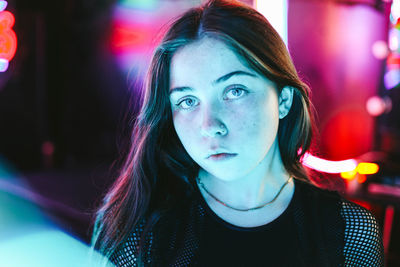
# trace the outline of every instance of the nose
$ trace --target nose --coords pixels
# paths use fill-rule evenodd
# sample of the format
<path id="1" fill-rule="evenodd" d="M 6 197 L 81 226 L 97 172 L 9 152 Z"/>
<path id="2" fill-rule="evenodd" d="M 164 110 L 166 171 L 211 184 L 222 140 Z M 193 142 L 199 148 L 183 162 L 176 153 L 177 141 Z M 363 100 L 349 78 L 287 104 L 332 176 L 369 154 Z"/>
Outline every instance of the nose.
<path id="1" fill-rule="evenodd" d="M 228 132 L 228 130 L 226 126 L 220 117 L 220 109 L 214 109 L 208 109 L 203 112 L 203 115 L 201 127 L 201 132 L 202 136 L 206 137 L 210 137 L 225 136 Z"/>

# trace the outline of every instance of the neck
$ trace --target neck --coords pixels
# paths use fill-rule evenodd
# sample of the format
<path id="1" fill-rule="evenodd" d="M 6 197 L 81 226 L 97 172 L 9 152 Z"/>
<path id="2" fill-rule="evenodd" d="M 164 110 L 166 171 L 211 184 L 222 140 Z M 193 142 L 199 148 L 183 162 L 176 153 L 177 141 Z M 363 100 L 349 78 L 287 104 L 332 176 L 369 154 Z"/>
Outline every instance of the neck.
<path id="1" fill-rule="evenodd" d="M 233 207 L 240 209 L 250 209 L 264 204 L 272 200 L 276 195 L 284 183 L 290 178 L 283 165 L 277 143 L 274 143 L 266 156 L 257 167 L 244 177 L 240 177 L 231 181 L 225 181 L 208 173 L 201 169 L 199 173 L 199 178 L 207 190 L 220 200 Z M 214 201 L 207 196 L 206 195 L 207 201 Z"/>

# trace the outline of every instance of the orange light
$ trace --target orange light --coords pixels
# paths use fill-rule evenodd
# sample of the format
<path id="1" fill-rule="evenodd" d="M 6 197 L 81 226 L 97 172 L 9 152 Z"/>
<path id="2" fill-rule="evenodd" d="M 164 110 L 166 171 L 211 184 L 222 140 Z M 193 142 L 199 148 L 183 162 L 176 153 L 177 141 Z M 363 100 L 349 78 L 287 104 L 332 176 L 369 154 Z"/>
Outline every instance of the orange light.
<path id="1" fill-rule="evenodd" d="M 17 39 L 15 33 L 12 29 L 13 24 L 14 26 L 15 19 L 12 13 L 11 13 L 7 11 L 4 11 L 0 12 L 0 58 L 7 59 L 5 60 L 10 61 L 14 56 L 16 51 L 17 45 Z"/>
<path id="2" fill-rule="evenodd" d="M 377 173 L 379 169 L 379 166 L 377 164 L 373 163 L 362 162 L 358 164 L 357 168 L 356 168 L 358 173 L 368 175 Z"/>
<path id="3" fill-rule="evenodd" d="M 364 183 L 365 182 L 367 178 L 366 175 L 363 174 L 359 174 L 357 178 L 357 181 L 360 183 Z"/>
<path id="4" fill-rule="evenodd" d="M 346 172 L 341 172 L 340 174 L 341 178 L 348 180 L 352 180 L 356 178 L 359 183 L 364 183 L 366 180 L 366 175 L 376 174 L 379 170 L 379 165 L 375 163 L 361 162 L 360 162 L 354 170 Z"/>
<path id="5" fill-rule="evenodd" d="M 351 180 L 354 179 L 357 173 L 357 171 L 355 168 L 354 170 L 346 172 L 341 172 L 340 174 L 343 179 Z"/>

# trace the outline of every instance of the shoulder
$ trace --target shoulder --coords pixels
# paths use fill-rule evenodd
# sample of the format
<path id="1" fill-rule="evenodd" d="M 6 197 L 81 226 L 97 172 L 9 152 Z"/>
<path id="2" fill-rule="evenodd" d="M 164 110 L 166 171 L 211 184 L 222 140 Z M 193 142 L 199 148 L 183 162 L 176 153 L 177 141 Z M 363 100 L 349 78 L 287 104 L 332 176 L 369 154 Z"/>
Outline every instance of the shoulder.
<path id="1" fill-rule="evenodd" d="M 326 202 L 333 204 L 338 210 L 340 207 L 341 199 L 342 199 L 340 195 L 337 191 L 324 189 L 310 183 L 299 180 L 296 180 L 296 186 L 300 196 L 303 200 L 306 200 L 312 204 L 319 206 L 323 206 L 328 203 Z"/>
<path id="2" fill-rule="evenodd" d="M 312 233 L 315 233 L 320 226 L 323 230 L 324 236 L 329 238 L 327 245 L 333 252 L 338 249 L 338 256 L 344 260 L 344 266 L 383 266 L 384 258 L 381 230 L 377 220 L 373 214 L 365 208 L 357 204 L 345 199 L 337 192 L 319 188 L 302 182 L 300 183 L 302 200 L 305 202 L 304 208 L 309 216 L 308 222 L 311 222 L 312 228 Z"/>
<path id="3" fill-rule="evenodd" d="M 140 263 L 145 263 L 149 264 L 151 260 L 150 257 L 150 253 L 152 249 L 153 239 L 153 231 L 145 231 L 146 220 L 144 218 L 127 236 L 125 239 L 112 254 L 109 260 L 117 266 L 140 266 Z"/>
<path id="4" fill-rule="evenodd" d="M 364 207 L 344 199 L 341 204 L 341 215 L 345 224 L 344 237 L 344 249 L 345 265 L 368 266 L 383 266 L 383 248 L 381 231 L 378 223 L 374 215 Z"/>
<path id="5" fill-rule="evenodd" d="M 153 220 L 150 215 L 143 219 L 126 237 L 124 241 L 118 247 L 110 257 L 110 261 L 117 266 L 147 266 L 152 265 L 158 266 L 163 260 L 173 258 L 179 245 L 181 233 L 185 233 L 183 240 L 186 242 L 193 240 L 194 229 L 191 228 L 198 219 L 196 206 L 191 198 L 189 198 L 170 209 L 166 210 L 159 214 L 158 218 L 154 224 L 149 222 Z"/>

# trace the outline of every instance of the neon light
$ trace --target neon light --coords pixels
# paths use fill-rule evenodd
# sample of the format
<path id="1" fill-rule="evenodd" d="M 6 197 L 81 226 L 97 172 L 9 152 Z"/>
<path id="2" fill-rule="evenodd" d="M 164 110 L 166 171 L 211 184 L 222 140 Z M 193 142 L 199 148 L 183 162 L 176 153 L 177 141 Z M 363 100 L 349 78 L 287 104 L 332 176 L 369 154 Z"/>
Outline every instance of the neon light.
<path id="1" fill-rule="evenodd" d="M 13 30 L 11 29 L 14 24 L 15 20 L 13 14 L 7 11 L 2 11 L 4 12 L 0 12 L 0 57 L 5 59 L 9 61 L 14 57 L 16 51 L 17 39 L 15 34 Z"/>
<path id="2" fill-rule="evenodd" d="M 367 180 L 366 175 L 362 174 L 360 174 L 357 178 L 357 182 L 359 183 L 363 183 Z"/>
<path id="3" fill-rule="evenodd" d="M 380 40 L 376 41 L 375 41 L 372 46 L 372 52 L 374 56 L 378 59 L 384 59 L 388 56 L 390 51 L 389 50 L 387 42 Z"/>
<path id="4" fill-rule="evenodd" d="M 0 72 L 4 72 L 8 69 L 9 63 L 9 61 L 5 59 L 1 58 L 0 59 Z"/>
<path id="5" fill-rule="evenodd" d="M 7 1 L 0 1 L 0 11 L 4 11 L 6 9 L 7 5 Z"/>
<path id="6" fill-rule="evenodd" d="M 400 0 L 393 0 L 391 8 L 391 11 L 390 18 L 393 24 L 395 24 L 400 17 Z"/>
<path id="7" fill-rule="evenodd" d="M 355 168 L 354 170 L 347 172 L 341 172 L 340 175 L 343 179 L 351 180 L 354 179 L 357 174 L 357 170 Z"/>
<path id="8" fill-rule="evenodd" d="M 319 158 L 311 155 L 312 154 L 306 153 L 303 158 L 302 160 L 304 165 L 308 167 L 321 172 L 330 173 L 334 173 L 349 172 L 355 170 L 357 166 L 357 161 L 353 159 L 344 160 L 340 161 L 332 161 Z"/>
<path id="9" fill-rule="evenodd" d="M 384 78 L 385 89 L 389 90 L 397 86 L 400 82 L 400 69 L 392 69 L 385 73 Z"/>
<path id="10" fill-rule="evenodd" d="M 151 40 L 152 36 L 151 34 L 154 30 L 145 25 L 125 25 L 120 23 L 115 25 L 112 35 L 111 42 L 111 47 L 114 52 L 117 53 L 129 51 L 134 51 L 138 53 L 143 53 L 149 47 Z"/>
<path id="11" fill-rule="evenodd" d="M 354 170 L 347 172 L 341 172 L 340 175 L 343 179 L 350 180 L 351 180 L 357 177 L 357 181 L 360 183 L 364 183 L 366 180 L 366 175 L 376 174 L 379 170 L 379 165 L 375 163 L 361 162 L 360 162 Z"/>
<path id="12" fill-rule="evenodd" d="M 386 208 L 385 212 L 384 221 L 383 235 L 384 251 L 386 254 L 388 251 L 388 250 L 390 242 L 391 234 L 393 223 L 394 216 L 395 214 L 395 210 L 393 205 L 388 205 Z"/>
<path id="13" fill-rule="evenodd" d="M 357 167 L 357 172 L 361 174 L 374 174 L 378 172 L 379 170 L 379 165 L 378 165 L 375 163 L 360 162 Z"/>
<path id="14" fill-rule="evenodd" d="M 267 19 L 279 34 L 286 44 L 288 40 L 287 33 L 287 9 L 288 11 L 287 4 L 287 0 L 278 0 L 270 1 L 260 0 L 256 0 L 255 5 L 256 9 L 267 18 Z"/>
<path id="15" fill-rule="evenodd" d="M 119 0 L 119 1 L 118 5 L 125 6 L 123 7 L 135 9 L 150 10 L 154 9 L 157 7 L 158 1 L 156 0 Z"/>
<path id="16" fill-rule="evenodd" d="M 14 56 L 16 51 L 17 45 L 17 39 L 15 33 L 12 29 L 15 21 L 13 14 L 7 11 L 2 11 L 0 14 L 0 67 L 0 71 L 2 72 L 6 71 L 8 67 L 8 63 Z M 0 7 L 4 7 L 2 2 L 8 2 L 4 1 L 0 1 Z"/>
<path id="17" fill-rule="evenodd" d="M 393 53 L 391 53 L 388 57 L 386 61 L 387 61 L 386 64 L 389 70 L 394 69 L 396 69 L 397 65 L 400 65 L 400 55 L 396 55 Z"/>
<path id="18" fill-rule="evenodd" d="M 371 116 L 378 116 L 383 114 L 388 107 L 387 108 L 387 104 L 384 99 L 378 96 L 373 96 L 369 98 L 366 103 L 366 108 L 368 112 Z"/>
<path id="19" fill-rule="evenodd" d="M 398 50 L 400 48 L 399 44 L 400 38 L 400 30 L 395 28 L 393 28 L 389 30 L 389 46 L 390 50 L 394 52 Z M 398 52 L 400 52 L 399 50 Z"/>

